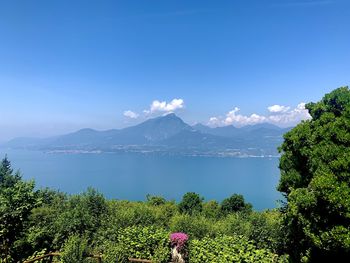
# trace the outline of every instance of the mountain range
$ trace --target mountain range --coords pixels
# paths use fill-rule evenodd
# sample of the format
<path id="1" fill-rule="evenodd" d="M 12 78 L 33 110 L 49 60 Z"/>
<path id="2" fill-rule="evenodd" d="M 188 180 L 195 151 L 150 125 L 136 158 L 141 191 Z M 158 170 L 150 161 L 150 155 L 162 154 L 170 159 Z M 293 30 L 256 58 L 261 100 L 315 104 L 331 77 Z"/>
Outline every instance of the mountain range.
<path id="1" fill-rule="evenodd" d="M 287 132 L 290 128 L 281 128 L 271 124 L 266 123 L 254 125 L 250 125 L 239 128 L 233 126 L 229 126 L 213 128 L 200 124 L 190 126 L 173 113 L 162 116 L 147 120 L 137 125 L 121 129 L 114 129 L 103 131 L 99 131 L 88 128 L 64 135 L 46 138 L 16 138 L 2 145 L 2 147 L 49 151 L 54 152 L 128 152 L 157 153 L 194 155 L 247 156 L 274 156 L 278 155 L 277 147 L 283 142 L 283 134 Z"/>

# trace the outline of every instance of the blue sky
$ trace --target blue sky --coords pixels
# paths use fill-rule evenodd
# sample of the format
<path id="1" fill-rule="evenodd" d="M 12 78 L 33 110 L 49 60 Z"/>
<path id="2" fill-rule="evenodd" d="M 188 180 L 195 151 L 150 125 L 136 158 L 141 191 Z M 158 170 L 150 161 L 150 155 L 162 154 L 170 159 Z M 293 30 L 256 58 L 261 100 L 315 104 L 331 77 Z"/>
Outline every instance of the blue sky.
<path id="1" fill-rule="evenodd" d="M 211 117 L 213 125 L 239 125 L 268 120 L 285 126 L 306 116 L 299 103 L 319 100 L 324 94 L 340 86 L 350 85 L 350 0 L 281 0 L 181 1 L 177 0 L 75 1 L 0 1 L 0 142 L 18 136 L 46 136 L 64 133 L 85 127 L 100 129 L 119 128 L 138 123 L 146 119 L 173 110 L 190 124 L 197 122 L 208 123 Z M 159 104 L 151 110 L 151 104 L 157 100 Z"/>

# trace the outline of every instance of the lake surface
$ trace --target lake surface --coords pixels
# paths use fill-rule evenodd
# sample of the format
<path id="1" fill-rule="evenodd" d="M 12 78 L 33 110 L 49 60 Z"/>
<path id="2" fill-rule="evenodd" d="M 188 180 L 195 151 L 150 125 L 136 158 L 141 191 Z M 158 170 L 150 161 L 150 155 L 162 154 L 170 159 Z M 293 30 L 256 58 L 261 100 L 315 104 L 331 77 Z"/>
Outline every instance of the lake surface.
<path id="1" fill-rule="evenodd" d="M 281 199 L 281 194 L 275 190 L 279 179 L 278 158 L 232 158 L 210 157 L 164 156 L 133 154 L 51 154 L 36 151 L 14 150 L 0 150 L 1 159 L 6 152 L 14 168 L 19 169 L 24 179 L 35 179 L 37 187 L 51 187 L 69 193 L 80 193 L 90 186 L 100 191 L 108 198 L 135 200 L 144 200 L 147 194 L 161 195 L 168 199 L 180 200 L 185 192 L 197 192 L 208 200 L 214 199 L 220 201 L 234 193 L 243 194 L 246 200 L 252 203 L 255 209 L 259 210 L 278 207 L 277 200 Z"/>

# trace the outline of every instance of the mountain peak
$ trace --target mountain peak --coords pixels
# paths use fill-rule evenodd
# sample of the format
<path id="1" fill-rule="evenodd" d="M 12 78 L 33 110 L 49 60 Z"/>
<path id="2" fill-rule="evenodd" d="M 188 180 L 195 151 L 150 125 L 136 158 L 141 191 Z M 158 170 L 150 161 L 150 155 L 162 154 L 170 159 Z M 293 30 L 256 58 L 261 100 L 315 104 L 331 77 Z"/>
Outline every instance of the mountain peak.
<path id="1" fill-rule="evenodd" d="M 182 119 L 175 114 L 176 113 L 171 112 L 169 113 L 167 113 L 159 117 L 162 118 L 169 118 L 169 119 L 173 118 Z"/>

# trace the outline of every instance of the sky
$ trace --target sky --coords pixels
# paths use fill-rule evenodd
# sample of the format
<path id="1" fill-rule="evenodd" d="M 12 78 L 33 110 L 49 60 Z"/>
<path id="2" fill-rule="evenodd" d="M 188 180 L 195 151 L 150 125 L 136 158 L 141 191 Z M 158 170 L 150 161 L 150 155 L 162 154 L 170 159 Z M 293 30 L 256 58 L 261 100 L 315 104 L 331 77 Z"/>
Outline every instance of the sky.
<path id="1" fill-rule="evenodd" d="M 304 103 L 320 100 L 327 93 L 341 86 L 348 86 L 350 81 L 350 0 L 223 0 L 219 1 L 193 0 L 174 0 L 76 1 L 54 0 L 50 1 L 0 0 L 0 142 L 19 136 L 43 137 L 66 133 L 87 127 L 100 130 L 126 127 L 169 112 L 174 112 L 189 124 L 200 123 L 216 126 L 233 125 L 238 126 L 263 122 L 270 122 L 280 126 L 289 126 L 309 117 L 304 108 Z"/>

